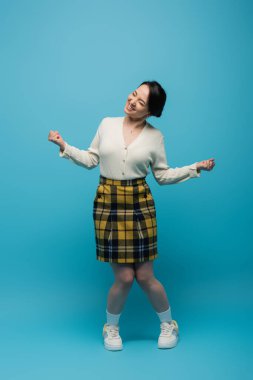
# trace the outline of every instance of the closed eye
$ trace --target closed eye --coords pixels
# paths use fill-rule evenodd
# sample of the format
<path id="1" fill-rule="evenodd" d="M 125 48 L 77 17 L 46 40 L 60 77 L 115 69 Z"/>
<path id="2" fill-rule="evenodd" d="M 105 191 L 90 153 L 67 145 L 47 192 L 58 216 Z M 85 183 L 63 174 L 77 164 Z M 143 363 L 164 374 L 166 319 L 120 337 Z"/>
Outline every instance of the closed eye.
<path id="1" fill-rule="evenodd" d="M 141 98 L 140 103 L 142 106 L 145 106 L 145 103 Z M 133 93 L 134 96 L 138 95 L 137 94 L 136 89 Z"/>

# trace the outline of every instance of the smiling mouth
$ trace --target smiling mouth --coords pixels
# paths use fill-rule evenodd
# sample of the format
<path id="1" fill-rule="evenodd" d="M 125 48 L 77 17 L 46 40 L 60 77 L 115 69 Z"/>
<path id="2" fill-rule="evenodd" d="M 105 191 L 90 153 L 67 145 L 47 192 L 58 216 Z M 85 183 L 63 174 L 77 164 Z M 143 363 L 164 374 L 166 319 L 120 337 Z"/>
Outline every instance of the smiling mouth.
<path id="1" fill-rule="evenodd" d="M 131 110 L 135 110 L 133 107 L 132 108 L 130 104 L 128 104 L 128 109 Z"/>

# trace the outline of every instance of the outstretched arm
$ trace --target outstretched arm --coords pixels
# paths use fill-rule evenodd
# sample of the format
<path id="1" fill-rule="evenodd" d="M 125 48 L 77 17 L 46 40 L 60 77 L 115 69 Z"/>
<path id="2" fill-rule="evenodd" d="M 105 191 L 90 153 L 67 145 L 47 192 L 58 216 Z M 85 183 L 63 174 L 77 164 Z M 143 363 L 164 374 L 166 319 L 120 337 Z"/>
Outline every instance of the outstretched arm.
<path id="1" fill-rule="evenodd" d="M 164 137 L 165 136 L 161 135 L 160 139 L 156 147 L 156 148 L 151 165 L 151 169 L 155 179 L 159 185 L 174 184 L 180 183 L 185 181 L 191 178 L 200 177 L 200 171 L 198 167 L 198 162 L 193 163 L 193 164 L 181 167 L 171 168 L 168 164 L 165 150 L 164 141 Z"/>
<path id="2" fill-rule="evenodd" d="M 56 144 L 60 147 L 59 156 L 62 158 L 70 159 L 73 163 L 86 168 L 89 169 L 95 168 L 99 163 L 100 160 L 99 155 L 99 147 L 100 141 L 101 127 L 103 120 L 102 120 L 92 141 L 88 149 L 86 150 L 79 149 L 69 144 L 63 140 L 58 131 L 50 131 L 49 135 L 48 140 Z"/>
<path id="3" fill-rule="evenodd" d="M 98 129 L 95 136 L 92 141 L 88 150 L 82 150 L 70 145 L 66 142 L 65 141 L 65 145 L 64 150 L 60 149 L 59 154 L 59 156 L 63 158 L 70 159 L 73 163 L 86 168 L 89 169 L 95 168 L 99 163 L 99 151 L 100 133 L 99 129 Z"/>

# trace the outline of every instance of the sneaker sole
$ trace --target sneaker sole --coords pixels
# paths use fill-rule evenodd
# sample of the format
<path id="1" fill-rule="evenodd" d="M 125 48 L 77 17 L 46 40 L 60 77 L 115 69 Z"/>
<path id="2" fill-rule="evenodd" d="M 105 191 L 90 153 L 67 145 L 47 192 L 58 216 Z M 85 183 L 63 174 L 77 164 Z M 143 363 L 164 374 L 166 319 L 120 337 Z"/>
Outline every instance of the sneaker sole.
<path id="1" fill-rule="evenodd" d="M 173 343 L 169 345 L 164 345 L 160 343 L 158 343 L 158 348 L 162 349 L 173 348 L 177 345 L 179 339 L 177 337 L 177 340 Z"/>
<path id="2" fill-rule="evenodd" d="M 123 348 L 123 346 L 111 346 L 104 344 L 104 347 L 108 350 L 115 351 L 124 349 Z"/>

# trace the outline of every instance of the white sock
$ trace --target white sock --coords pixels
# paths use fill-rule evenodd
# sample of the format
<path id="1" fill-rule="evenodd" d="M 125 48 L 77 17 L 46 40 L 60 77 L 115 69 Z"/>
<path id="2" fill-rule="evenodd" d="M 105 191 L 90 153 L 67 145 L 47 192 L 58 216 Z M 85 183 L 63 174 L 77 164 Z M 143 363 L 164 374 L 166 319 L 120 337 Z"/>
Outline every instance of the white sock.
<path id="1" fill-rule="evenodd" d="M 169 308 L 163 312 L 158 313 L 157 311 L 157 314 L 160 320 L 160 322 L 171 322 L 172 320 L 171 312 L 171 308 L 169 305 Z"/>
<path id="2" fill-rule="evenodd" d="M 107 324 L 114 325 L 118 325 L 119 321 L 119 320 L 121 313 L 117 314 L 115 314 L 109 313 L 107 309 L 106 308 Z"/>

